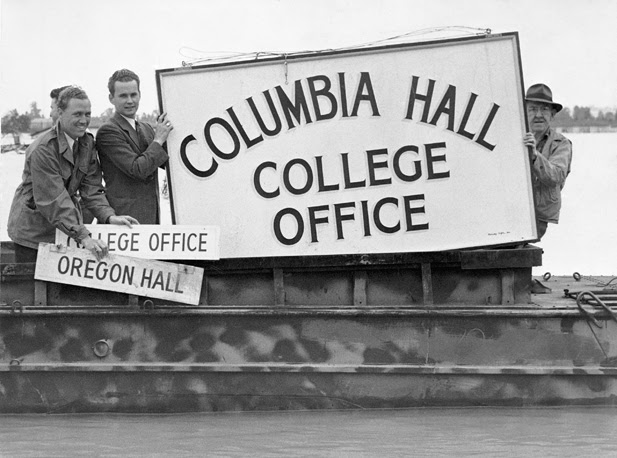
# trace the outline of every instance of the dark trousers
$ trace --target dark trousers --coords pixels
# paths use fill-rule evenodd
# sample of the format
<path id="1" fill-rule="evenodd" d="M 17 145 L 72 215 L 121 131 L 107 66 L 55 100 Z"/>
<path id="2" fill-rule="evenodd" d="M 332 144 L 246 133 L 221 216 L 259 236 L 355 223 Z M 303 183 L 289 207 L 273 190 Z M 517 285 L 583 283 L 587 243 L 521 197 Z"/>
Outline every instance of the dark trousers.
<path id="1" fill-rule="evenodd" d="M 546 221 L 543 221 L 537 220 L 537 224 L 538 240 L 539 240 L 543 237 L 546 232 L 548 224 Z"/>
<path id="2" fill-rule="evenodd" d="M 15 263 L 35 263 L 37 258 L 37 250 L 14 243 L 15 257 Z"/>

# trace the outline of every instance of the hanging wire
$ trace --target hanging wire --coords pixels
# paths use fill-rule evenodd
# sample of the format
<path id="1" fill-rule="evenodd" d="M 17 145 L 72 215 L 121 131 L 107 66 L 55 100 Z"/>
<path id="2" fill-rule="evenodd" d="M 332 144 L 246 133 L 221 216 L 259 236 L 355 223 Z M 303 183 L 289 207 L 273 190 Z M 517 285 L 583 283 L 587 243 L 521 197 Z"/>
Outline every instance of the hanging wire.
<path id="1" fill-rule="evenodd" d="M 442 27 L 436 27 L 418 30 L 380 40 L 373 41 L 351 46 L 318 50 L 307 50 L 294 52 L 272 51 L 244 52 L 212 51 L 204 51 L 189 47 L 181 47 L 178 53 L 187 60 L 182 60 L 182 66 L 189 67 L 196 64 L 219 62 L 236 61 L 257 60 L 270 57 L 283 57 L 286 59 L 291 56 L 308 54 L 315 55 L 337 51 L 345 51 L 370 47 L 388 43 L 402 43 L 424 41 L 431 39 L 433 35 L 442 33 L 457 34 L 451 36 L 467 36 L 471 35 L 480 36 L 488 36 L 492 34 L 491 29 L 487 28 L 475 28 L 463 26 L 446 26 Z"/>

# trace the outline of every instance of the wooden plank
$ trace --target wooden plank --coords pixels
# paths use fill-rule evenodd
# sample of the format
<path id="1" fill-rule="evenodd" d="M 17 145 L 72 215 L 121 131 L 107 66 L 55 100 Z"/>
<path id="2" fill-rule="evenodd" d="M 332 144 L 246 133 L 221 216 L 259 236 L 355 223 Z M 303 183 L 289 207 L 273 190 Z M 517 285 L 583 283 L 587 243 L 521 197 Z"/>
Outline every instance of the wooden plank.
<path id="1" fill-rule="evenodd" d="M 500 269 L 501 281 L 501 286 L 502 292 L 501 305 L 511 305 L 515 303 L 514 288 L 515 276 L 512 269 Z"/>
<path id="2" fill-rule="evenodd" d="M 99 261 L 87 250 L 48 244 L 39 244 L 35 275 L 35 279 L 75 285 L 91 288 L 106 290 L 197 305 L 199 301 L 203 276 L 203 269 L 192 266 L 114 255 L 110 255 Z"/>
<path id="3" fill-rule="evenodd" d="M 422 263 L 421 268 L 422 275 L 423 297 L 423 302 L 425 306 L 434 306 L 433 292 L 432 283 L 431 263 Z"/>
<path id="4" fill-rule="evenodd" d="M 129 294 L 128 297 L 128 306 L 131 308 L 138 308 L 139 306 L 139 296 L 131 294 Z"/>
<path id="5" fill-rule="evenodd" d="M 367 305 L 367 272 L 364 270 L 354 271 L 354 290 L 353 295 L 354 301 L 354 305 L 358 306 Z"/>
<path id="6" fill-rule="evenodd" d="M 542 249 L 529 245 L 524 247 L 508 249 L 481 249 L 465 251 L 460 251 L 461 261 L 461 266 L 462 270 L 482 269 L 509 268 L 523 268 L 542 265 Z"/>
<path id="7" fill-rule="evenodd" d="M 48 303 L 47 298 L 47 283 L 43 281 L 34 281 L 34 306 L 47 306 Z"/>
<path id="8" fill-rule="evenodd" d="M 273 268 L 274 293 L 274 297 L 275 305 L 285 305 L 285 295 L 284 278 L 283 269 Z"/>

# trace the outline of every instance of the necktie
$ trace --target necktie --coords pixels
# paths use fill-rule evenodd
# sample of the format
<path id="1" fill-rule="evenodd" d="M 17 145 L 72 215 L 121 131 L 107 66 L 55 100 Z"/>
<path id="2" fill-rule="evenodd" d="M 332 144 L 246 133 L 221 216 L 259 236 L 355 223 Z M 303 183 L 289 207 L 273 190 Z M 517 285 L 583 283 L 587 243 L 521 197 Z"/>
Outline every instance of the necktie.
<path id="1" fill-rule="evenodd" d="M 143 132 L 143 128 L 141 124 L 137 121 L 135 121 L 135 126 L 138 138 L 139 145 L 140 149 L 142 152 L 146 150 L 148 146 L 147 141 Z"/>

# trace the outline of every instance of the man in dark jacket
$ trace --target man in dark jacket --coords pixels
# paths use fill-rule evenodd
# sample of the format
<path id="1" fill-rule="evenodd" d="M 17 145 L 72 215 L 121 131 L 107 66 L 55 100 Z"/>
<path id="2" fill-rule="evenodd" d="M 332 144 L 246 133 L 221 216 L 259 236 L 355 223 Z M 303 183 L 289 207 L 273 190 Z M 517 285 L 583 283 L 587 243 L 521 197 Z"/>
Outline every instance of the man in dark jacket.
<path id="1" fill-rule="evenodd" d="M 138 122 L 135 118 L 141 97 L 139 76 L 129 70 L 123 69 L 115 72 L 108 81 L 109 99 L 115 108 L 115 113 L 97 132 L 96 143 L 110 204 L 119 213 L 133 216 L 142 224 L 160 224 L 158 172 L 158 168 L 167 162 L 168 156 L 163 146 L 173 126 L 164 113 L 158 118 L 155 130 L 148 123 Z"/>
<path id="2" fill-rule="evenodd" d="M 51 129 L 53 130 L 57 121 L 59 118 L 58 105 L 57 107 L 58 98 L 61 92 L 69 86 L 63 86 L 58 88 L 54 88 L 50 93 L 50 115 L 53 124 Z M 95 218 L 92 214 L 85 206 L 80 198 L 78 198 L 83 219 L 84 224 L 91 224 Z"/>
<path id="3" fill-rule="evenodd" d="M 101 223 L 130 225 L 138 222 L 130 216 L 117 216 L 107 201 L 102 183 L 100 167 L 96 159 L 93 136 L 87 132 L 91 115 L 91 106 L 87 95 L 81 88 L 70 86 L 60 93 L 57 103 L 59 118 L 54 128 L 37 139 L 26 152 L 22 182 L 17 189 L 12 203 L 7 226 L 9 236 L 16 244 L 16 256 L 21 263 L 34 260 L 39 243 L 54 243 L 57 228 L 89 250 L 100 260 L 109 250 L 103 241 L 94 239 L 85 227 L 77 197 L 79 192 L 85 205 Z"/>

